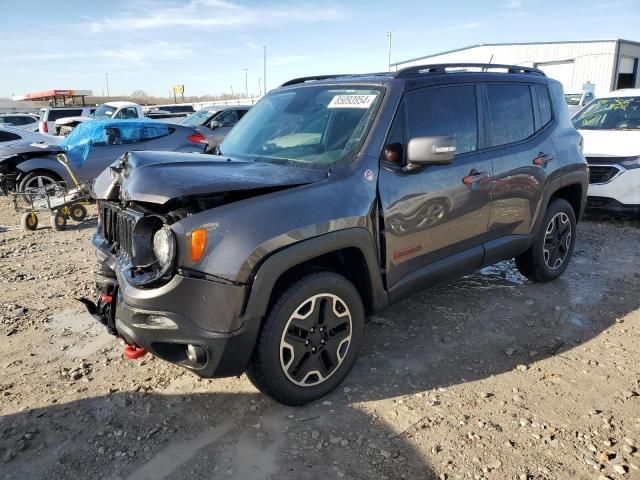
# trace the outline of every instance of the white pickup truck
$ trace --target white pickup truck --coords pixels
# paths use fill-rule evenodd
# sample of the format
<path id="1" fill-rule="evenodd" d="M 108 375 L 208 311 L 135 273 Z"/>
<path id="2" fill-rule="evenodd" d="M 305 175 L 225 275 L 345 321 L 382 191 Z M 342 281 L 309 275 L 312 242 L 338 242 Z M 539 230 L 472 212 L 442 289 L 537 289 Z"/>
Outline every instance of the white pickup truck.
<path id="1" fill-rule="evenodd" d="M 78 116 L 61 118 L 55 121 L 55 131 L 56 135 L 68 135 L 77 125 L 86 121 L 101 119 L 127 119 L 146 118 L 141 106 L 132 102 L 122 101 L 106 102 L 96 109 L 94 113 L 90 116 Z"/>

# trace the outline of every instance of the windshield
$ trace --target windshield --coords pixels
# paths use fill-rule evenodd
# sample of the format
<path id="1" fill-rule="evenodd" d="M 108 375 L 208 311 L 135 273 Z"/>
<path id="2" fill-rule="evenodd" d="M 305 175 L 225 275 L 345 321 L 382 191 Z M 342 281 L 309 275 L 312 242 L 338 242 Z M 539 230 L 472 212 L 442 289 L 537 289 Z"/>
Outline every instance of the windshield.
<path id="1" fill-rule="evenodd" d="M 337 163 L 349 161 L 365 137 L 382 95 L 381 90 L 376 88 L 323 86 L 303 86 L 298 88 L 273 93 L 264 98 L 244 116 L 226 137 L 220 147 L 220 154 L 255 161 L 324 169 Z"/>
<path id="2" fill-rule="evenodd" d="M 565 94 L 565 98 L 567 105 L 575 106 L 579 105 L 582 94 Z"/>
<path id="3" fill-rule="evenodd" d="M 112 118 L 116 110 L 116 108 L 105 104 L 106 105 L 102 105 L 96 109 L 92 116 L 97 119 L 107 119 Z"/>
<path id="4" fill-rule="evenodd" d="M 216 112 L 215 110 L 201 110 L 182 119 L 179 123 L 184 125 L 193 126 L 191 127 L 201 126 L 205 124 Z"/>
<path id="5" fill-rule="evenodd" d="M 615 98 L 606 98 L 594 100 L 575 116 L 572 120 L 573 124 L 576 129 L 602 130 L 640 130 L 640 97 L 617 97 Z"/>

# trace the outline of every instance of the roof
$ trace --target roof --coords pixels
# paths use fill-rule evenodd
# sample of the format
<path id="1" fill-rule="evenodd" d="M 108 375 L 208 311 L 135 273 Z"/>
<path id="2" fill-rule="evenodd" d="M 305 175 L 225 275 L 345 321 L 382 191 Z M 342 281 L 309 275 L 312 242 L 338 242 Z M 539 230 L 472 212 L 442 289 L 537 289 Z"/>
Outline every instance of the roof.
<path id="1" fill-rule="evenodd" d="M 133 102 L 125 101 L 108 101 L 110 102 L 105 102 L 104 105 L 116 107 L 116 108 L 123 107 L 127 107 L 132 106 L 130 107 L 135 107 L 139 106 L 139 105 Z"/>
<path id="2" fill-rule="evenodd" d="M 640 88 L 632 88 L 634 89 L 628 88 L 630 89 L 623 89 L 615 90 L 605 94 L 597 96 L 597 98 L 606 98 L 629 97 L 640 97 Z"/>
<path id="3" fill-rule="evenodd" d="M 28 116 L 37 118 L 38 116 L 37 114 L 31 113 L 25 113 L 18 112 L 14 113 L 0 113 L 0 116 L 3 117 L 7 117 L 24 116 Z"/>
<path id="4" fill-rule="evenodd" d="M 543 71 L 533 67 L 526 67 L 514 65 L 478 63 L 441 63 L 439 64 L 428 64 L 406 67 L 394 72 L 354 74 L 319 75 L 295 78 L 282 84 L 279 88 L 300 85 L 308 82 L 331 83 L 351 83 L 356 80 L 360 83 L 371 83 L 380 84 L 387 79 L 414 78 L 422 75 L 465 74 L 479 74 L 496 73 L 546 76 Z M 500 69 L 504 72 L 496 72 Z"/>
<path id="5" fill-rule="evenodd" d="M 562 44 L 594 43 L 599 43 L 620 42 L 632 44 L 640 46 L 640 42 L 633 41 L 622 39 L 606 39 L 604 40 L 559 41 L 537 42 L 525 42 L 503 43 L 481 43 L 467 46 L 431 54 L 402 61 L 390 64 L 392 66 L 396 66 L 412 62 L 426 59 L 438 56 L 462 51 L 480 47 L 516 46 L 521 45 L 539 45 Z"/>
<path id="6" fill-rule="evenodd" d="M 55 97 L 62 96 L 68 97 L 79 96 L 92 96 L 92 90 L 59 89 L 54 89 L 50 90 L 30 93 L 25 94 L 21 96 L 16 96 L 12 98 L 17 101 L 22 100 L 42 100 L 51 99 Z"/>

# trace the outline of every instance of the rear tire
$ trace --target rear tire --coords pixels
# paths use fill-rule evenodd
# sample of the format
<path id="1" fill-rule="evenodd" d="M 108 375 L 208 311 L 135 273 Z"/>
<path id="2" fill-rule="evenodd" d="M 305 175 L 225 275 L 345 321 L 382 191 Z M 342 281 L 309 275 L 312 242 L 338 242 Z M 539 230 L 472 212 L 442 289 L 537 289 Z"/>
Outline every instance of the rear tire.
<path id="1" fill-rule="evenodd" d="M 312 402 L 331 392 L 347 375 L 353 366 L 363 340 L 365 316 L 364 308 L 358 292 L 352 283 L 342 276 L 331 272 L 319 272 L 307 275 L 292 285 L 280 295 L 269 311 L 261 329 L 247 372 L 248 378 L 260 391 L 283 404 L 297 406 Z"/>
<path id="2" fill-rule="evenodd" d="M 60 177 L 54 173 L 46 170 L 35 170 L 26 174 L 19 183 L 18 190 L 20 192 L 25 192 L 27 188 L 32 189 L 42 188 L 46 186 L 57 184 L 61 181 Z"/>
<path id="3" fill-rule="evenodd" d="M 566 200 L 559 198 L 554 200 L 549 204 L 542 223 L 532 247 L 515 259 L 519 272 L 533 282 L 549 282 L 559 277 L 567 268 L 574 249 L 576 236 L 576 220 L 573 208 Z"/>

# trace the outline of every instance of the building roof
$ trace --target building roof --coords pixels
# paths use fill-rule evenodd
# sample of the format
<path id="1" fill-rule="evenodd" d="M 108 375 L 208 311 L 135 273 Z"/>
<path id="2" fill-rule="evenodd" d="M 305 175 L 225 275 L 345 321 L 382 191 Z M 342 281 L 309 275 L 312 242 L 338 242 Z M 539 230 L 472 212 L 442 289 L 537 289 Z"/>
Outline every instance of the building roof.
<path id="1" fill-rule="evenodd" d="M 30 93 L 20 96 L 14 96 L 13 99 L 17 101 L 22 100 L 47 100 L 52 99 L 55 97 L 61 97 L 92 96 L 92 90 L 57 89 L 50 90 Z"/>
<path id="2" fill-rule="evenodd" d="M 538 45 L 582 43 L 597 43 L 620 42 L 632 44 L 640 46 L 640 42 L 621 39 L 606 39 L 602 40 L 560 41 L 538 42 L 525 42 L 503 43 L 481 43 L 467 46 L 431 54 L 394 63 L 390 66 L 396 66 L 412 62 L 461 51 L 486 46 L 505 46 L 528 45 Z"/>

